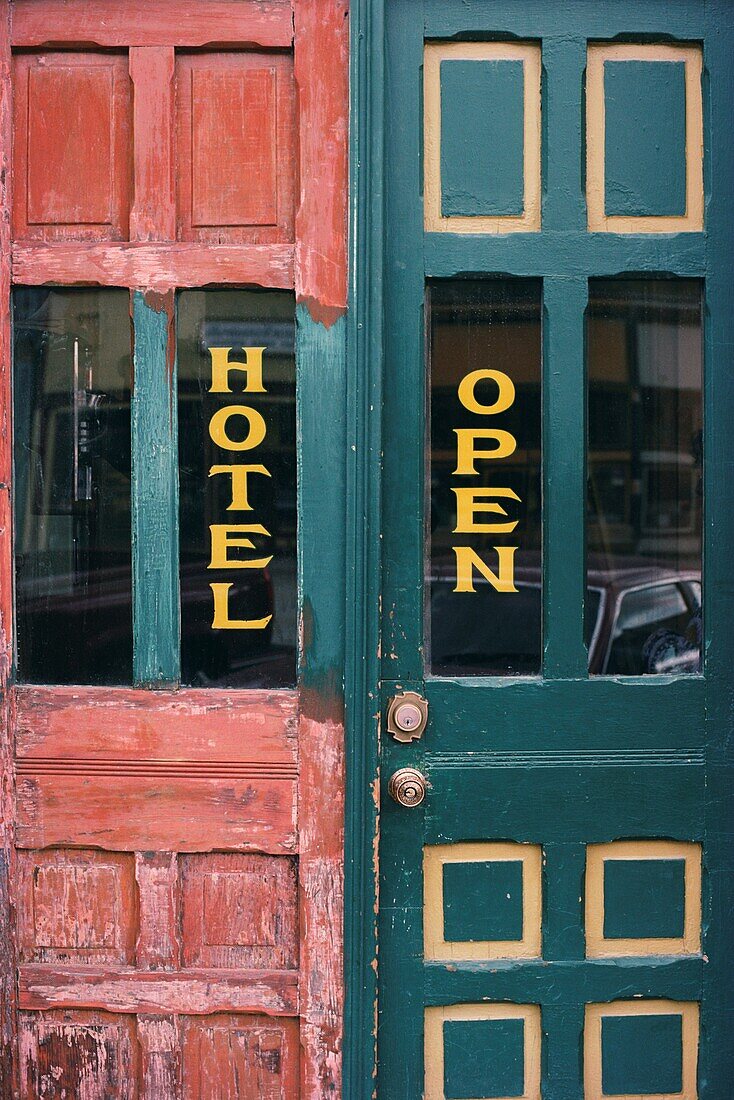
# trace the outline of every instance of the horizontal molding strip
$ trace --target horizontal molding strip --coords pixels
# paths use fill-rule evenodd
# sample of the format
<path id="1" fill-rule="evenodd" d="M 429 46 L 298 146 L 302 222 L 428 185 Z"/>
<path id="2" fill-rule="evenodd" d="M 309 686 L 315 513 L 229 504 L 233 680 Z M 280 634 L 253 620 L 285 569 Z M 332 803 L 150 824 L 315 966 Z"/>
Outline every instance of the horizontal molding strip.
<path id="1" fill-rule="evenodd" d="M 287 761 L 217 761 L 149 759 L 145 760 L 85 758 L 53 758 L 27 757 L 16 761 L 16 775 L 29 777 L 47 775 L 110 776 L 171 777 L 217 779 L 266 779 L 291 781 L 297 778 L 298 772 L 296 763 Z"/>
<path id="2" fill-rule="evenodd" d="M 103 47 L 158 46 L 197 47 L 231 45 L 253 45 L 270 48 L 290 48 L 293 40 L 293 19 L 289 0 L 209 0 L 205 3 L 171 11 L 170 0 L 85 0 L 77 7 L 63 0 L 17 0 L 13 5 L 11 40 L 13 47 L 70 46 L 94 45 Z"/>
<path id="3" fill-rule="evenodd" d="M 126 968 L 115 969 L 80 966 L 61 967 L 47 964 L 26 964 L 19 967 L 19 1008 L 28 1010 L 88 1008 L 120 1013 L 177 1013 L 199 1015 L 222 1012 L 245 1012 L 292 1016 L 298 1015 L 298 971 L 277 971 L 198 969 L 174 972 L 155 972 Z"/>
<path id="4" fill-rule="evenodd" d="M 431 769 L 511 768 L 535 767 L 540 768 L 594 767 L 686 766 L 703 766 L 706 761 L 702 749 L 645 750 L 588 750 L 508 752 L 496 752 L 486 751 L 455 753 L 433 753 L 430 763 Z"/>
<path id="5" fill-rule="evenodd" d="M 138 243 L 134 242 L 92 243 L 63 241 L 50 243 L 19 243 L 12 246 L 12 281 L 19 285 L 84 285 L 117 286 L 164 291 L 181 287 L 198 287 L 213 284 L 252 284 L 279 289 L 291 289 L 294 285 L 294 246 L 290 244 L 255 245 L 215 245 L 204 243 Z"/>

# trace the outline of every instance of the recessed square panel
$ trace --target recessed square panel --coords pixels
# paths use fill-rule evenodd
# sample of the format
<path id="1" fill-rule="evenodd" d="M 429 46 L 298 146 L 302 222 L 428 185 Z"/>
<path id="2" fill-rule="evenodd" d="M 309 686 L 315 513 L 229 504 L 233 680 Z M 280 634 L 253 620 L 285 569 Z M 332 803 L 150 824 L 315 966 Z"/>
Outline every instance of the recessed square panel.
<path id="1" fill-rule="evenodd" d="M 523 61 L 518 60 L 447 60 L 442 60 L 440 68 L 441 122 L 441 210 L 443 216 L 522 216 L 524 207 L 523 155 L 524 91 Z"/>
<path id="2" fill-rule="evenodd" d="M 540 1100 L 540 1060 L 541 1028 L 540 1007 L 535 1005 L 497 1004 L 468 1004 L 426 1008 L 425 1019 L 425 1100 Z"/>
<path id="3" fill-rule="evenodd" d="M 541 131 L 540 118 L 540 47 L 530 43 L 476 42 L 427 43 L 424 62 L 424 175 L 425 227 L 428 232 L 482 233 L 527 232 L 540 230 Z"/>
<path id="4" fill-rule="evenodd" d="M 608 859 L 604 861 L 604 936 L 608 939 L 662 938 L 667 939 L 682 939 L 685 932 L 685 872 L 686 864 L 684 859 L 670 859 L 620 860 Z"/>
<path id="5" fill-rule="evenodd" d="M 586 940 L 588 957 L 603 957 L 672 954 L 690 955 L 700 952 L 701 922 L 701 849 L 699 844 L 656 840 L 639 840 L 589 846 L 587 853 L 586 888 Z"/>
<path id="6" fill-rule="evenodd" d="M 696 1003 L 656 1000 L 632 1000 L 587 1006 L 584 1045 L 584 1067 L 585 1100 L 600 1100 L 612 1096 L 619 1100 L 638 1100 L 648 1096 L 657 1100 L 696 1100 L 699 1023 L 699 1007 Z"/>
<path id="7" fill-rule="evenodd" d="M 700 231 L 703 227 L 703 163 L 702 56 L 699 46 L 597 44 L 589 47 L 587 70 L 587 193 L 589 230 L 597 232 L 638 233 Z"/>
<path id="8" fill-rule="evenodd" d="M 541 850 L 539 846 L 502 842 L 426 846 L 424 850 L 424 951 L 426 960 L 468 960 L 539 957 L 541 952 Z"/>

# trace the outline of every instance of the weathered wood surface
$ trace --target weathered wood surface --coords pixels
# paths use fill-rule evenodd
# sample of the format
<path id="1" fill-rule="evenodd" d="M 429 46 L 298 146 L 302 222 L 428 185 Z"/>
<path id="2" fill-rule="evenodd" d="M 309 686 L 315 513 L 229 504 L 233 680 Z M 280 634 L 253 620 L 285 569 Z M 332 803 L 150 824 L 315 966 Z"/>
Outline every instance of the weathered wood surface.
<path id="1" fill-rule="evenodd" d="M 90 1008 L 123 1013 L 183 1013 L 189 1015 L 200 1015 L 218 1012 L 255 1012 L 276 1015 L 296 1015 L 298 1011 L 298 974 L 290 971 L 250 971 L 211 969 L 197 969 L 168 973 L 124 968 L 109 970 L 85 966 L 58 968 L 41 964 L 25 964 L 19 968 L 19 1000 L 21 1009 Z"/>
<path id="2" fill-rule="evenodd" d="M 24 48 L 73 45 L 111 48 L 120 47 L 169 46 L 195 48 L 230 45 L 287 48 L 292 45 L 293 29 L 290 0 L 207 0 L 206 4 L 176 4 L 168 0 L 83 0 L 17 0 L 13 5 L 12 46 Z"/>
<path id="3" fill-rule="evenodd" d="M 134 184 L 132 208 L 130 212 L 129 235 L 132 241 L 163 241 L 175 239 L 175 175 L 173 134 L 175 53 L 172 46 L 131 47 L 129 54 L 129 70 L 133 86 Z"/>
<path id="4" fill-rule="evenodd" d="M 127 237 L 131 196 L 132 100 L 127 58 L 121 55 L 77 52 L 17 54 L 13 61 L 14 117 L 13 148 L 14 152 L 12 227 L 15 240 L 123 240 Z"/>
<path id="5" fill-rule="evenodd" d="M 202 689 L 184 689 L 174 692 L 75 687 L 17 687 L 18 758 L 68 756 L 71 744 L 78 757 L 190 760 L 201 762 L 252 760 L 295 762 L 297 750 L 296 715 L 297 697 L 295 692 L 250 691 L 243 693 Z"/>
<path id="6" fill-rule="evenodd" d="M 12 272 L 14 283 L 24 285 L 40 284 L 122 286 L 163 292 L 178 287 L 198 287 L 213 284 L 254 284 L 272 288 L 290 288 L 293 284 L 294 246 L 290 244 L 244 245 L 181 243 L 124 243 L 74 244 L 67 242 L 36 246 L 17 244 L 12 245 Z"/>
<path id="7" fill-rule="evenodd" d="M 237 243 L 271 244 L 293 241 L 297 152 L 295 136 L 295 93 L 292 56 L 258 53 L 180 55 L 176 63 L 177 177 L 178 239 L 218 244 Z"/>

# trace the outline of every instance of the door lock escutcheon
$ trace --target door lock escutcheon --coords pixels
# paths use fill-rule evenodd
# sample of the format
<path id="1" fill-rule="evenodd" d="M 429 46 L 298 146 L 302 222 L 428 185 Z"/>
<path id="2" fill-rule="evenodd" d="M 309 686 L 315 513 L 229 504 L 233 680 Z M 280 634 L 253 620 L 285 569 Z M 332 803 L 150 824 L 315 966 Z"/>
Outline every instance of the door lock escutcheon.
<path id="1" fill-rule="evenodd" d="M 406 691 L 397 694 L 390 699 L 387 711 L 387 730 L 399 742 L 408 743 L 421 738 L 426 728 L 428 717 L 428 703 L 426 699 L 416 692 Z"/>

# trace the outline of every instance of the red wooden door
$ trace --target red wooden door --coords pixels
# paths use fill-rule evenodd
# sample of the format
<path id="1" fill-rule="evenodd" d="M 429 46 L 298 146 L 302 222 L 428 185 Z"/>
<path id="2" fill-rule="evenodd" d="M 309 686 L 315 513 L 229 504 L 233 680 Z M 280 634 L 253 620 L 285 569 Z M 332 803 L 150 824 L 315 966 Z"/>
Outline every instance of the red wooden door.
<path id="1" fill-rule="evenodd" d="M 315 522 L 329 445 L 314 466 L 311 454 L 318 427 L 319 370 L 330 364 L 322 385 L 339 383 L 345 300 L 347 33 L 345 0 L 133 0 L 18 0 L 3 3 L 0 31 L 0 304 L 1 431 L 0 537 L 2 716 L 2 845 L 0 869 L 0 1097 L 311 1098 L 339 1095 L 341 1026 L 342 705 L 333 639 L 339 631 L 341 579 L 319 589 L 318 574 L 344 536 Z M 227 343 L 226 324 L 207 295 L 233 294 L 232 303 L 271 302 L 252 287 L 278 292 L 275 318 L 251 323 L 266 349 L 281 340 L 278 365 L 290 361 L 297 313 L 299 503 L 280 519 L 280 540 L 291 545 L 293 622 L 293 676 L 256 677 L 257 656 L 241 662 L 240 680 L 227 682 L 209 665 L 192 680 L 185 658 L 206 642 L 182 534 L 179 571 L 178 500 L 186 497 L 176 447 L 176 355 L 179 361 L 178 420 L 182 457 L 198 422 L 181 420 L 206 400 L 185 375 L 184 318 L 199 307 L 208 311 L 198 330 Z M 39 610 L 27 610 L 25 538 L 44 538 L 46 558 L 35 556 L 34 592 L 48 580 L 55 531 L 69 530 L 75 564 L 94 552 L 79 542 L 112 521 L 99 503 L 99 492 L 74 469 L 69 505 L 26 466 L 23 447 L 26 384 L 18 365 L 18 340 L 27 335 L 48 377 L 56 352 L 88 377 L 74 389 L 70 415 L 91 407 L 92 369 L 48 302 L 74 302 L 84 331 L 104 332 L 104 313 L 129 292 L 130 375 L 113 410 L 93 421 L 107 449 L 103 474 L 118 503 L 124 482 L 133 549 L 117 534 L 116 554 L 76 602 L 45 595 Z M 46 408 L 43 430 L 26 429 L 41 473 L 62 420 Z M 132 457 L 110 473 L 116 423 L 132 423 Z M 115 659 L 100 658 L 117 614 L 133 623 Z M 259 574 L 261 599 L 278 599 L 277 555 Z M 11 295 L 15 294 L 15 477 L 13 470 Z M 91 631 L 78 680 L 58 655 L 82 653 L 82 631 Z M 217 665 L 243 635 L 220 630 Z M 43 638 L 33 662 L 28 656 L 29 614 Z M 126 593 L 114 614 L 104 585 Z M 33 312 L 39 290 L 45 288 L 43 324 Z M 335 471 L 332 513 L 338 514 L 340 473 Z M 243 388 L 242 375 L 229 371 L 231 391 Z M 229 362 L 241 360 L 236 329 Z M 296 595 L 296 529 L 301 542 Z"/>

